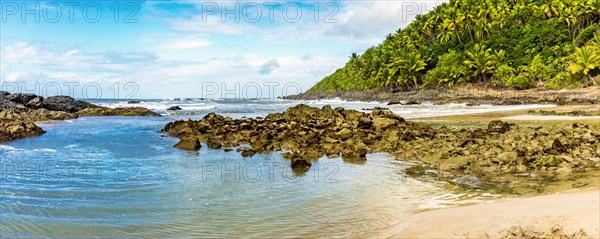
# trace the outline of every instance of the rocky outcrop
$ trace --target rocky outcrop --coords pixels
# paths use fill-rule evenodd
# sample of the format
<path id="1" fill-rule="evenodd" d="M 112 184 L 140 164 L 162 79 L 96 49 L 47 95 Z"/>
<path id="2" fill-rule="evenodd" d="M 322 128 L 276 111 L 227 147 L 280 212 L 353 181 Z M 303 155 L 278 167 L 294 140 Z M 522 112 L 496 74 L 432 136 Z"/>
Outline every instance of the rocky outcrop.
<path id="1" fill-rule="evenodd" d="M 223 147 L 236 147 L 240 145 L 250 145 L 248 149 L 239 150 L 245 158 L 256 153 L 290 150 L 284 156 L 292 161 L 291 166 L 307 170 L 310 166 L 311 162 L 324 156 L 337 157 L 341 155 L 343 159 L 353 162 L 366 160 L 366 153 L 380 150 L 383 146 L 373 145 L 378 141 L 387 140 L 391 131 L 403 129 L 411 133 L 411 137 L 430 137 L 427 130 L 416 130 L 422 126 L 410 123 L 388 110 L 376 108 L 370 113 L 365 113 L 354 110 L 336 109 L 326 106 L 321 109 L 302 105 L 287 109 L 284 113 L 270 114 L 264 119 L 234 119 L 211 113 L 199 121 L 176 121 L 165 126 L 164 131 L 183 140 L 190 136 L 196 136 L 211 149 L 219 149 Z"/>
<path id="2" fill-rule="evenodd" d="M 0 91 L 0 127 L 0 141 L 6 141 L 43 134 L 43 130 L 35 125 L 34 122 L 45 121 L 65 120 L 79 117 L 79 115 L 113 115 L 136 116 L 157 116 L 158 114 L 147 109 L 139 107 L 133 108 L 121 108 L 111 109 L 102 107 L 66 96 L 54 96 L 44 99 L 43 97 L 32 94 L 21 94 L 19 93 L 11 94 L 5 91 Z"/>
<path id="3" fill-rule="evenodd" d="M 38 96 L 33 94 L 6 94 L 8 95 L 4 95 L 5 99 L 9 101 L 13 102 L 16 104 L 21 104 L 28 108 L 35 109 L 37 109 L 42 108 L 42 104 L 44 100 L 43 97 Z"/>
<path id="4" fill-rule="evenodd" d="M 19 120 L 0 120 L 0 142 L 4 142 L 27 137 L 37 136 L 46 132 L 31 122 Z"/>
<path id="5" fill-rule="evenodd" d="M 8 110 L 0 111 L 0 119 L 5 120 L 12 120 L 31 121 L 35 122 L 46 121 L 51 121 L 64 120 L 78 118 L 78 114 L 59 111 L 52 111 L 45 109 L 39 109 L 35 110 L 29 109 L 22 109 L 20 110 Z"/>
<path id="6" fill-rule="evenodd" d="M 321 109 L 302 105 L 287 109 L 284 113 L 270 114 L 263 119 L 234 119 L 212 113 L 197 121 L 187 120 L 171 122 L 164 127 L 163 131 L 183 140 L 193 135 L 212 149 L 226 149 L 242 146 L 237 150 L 245 157 L 258 153 L 283 151 L 282 156 L 290 161 L 290 166 L 299 172 L 308 170 L 314 161 L 322 157 L 341 157 L 347 163 L 365 163 L 367 153 L 386 152 L 404 160 L 422 162 L 426 167 L 411 172 L 418 174 L 432 168 L 441 168 L 455 176 L 456 183 L 476 187 L 482 187 L 485 174 L 536 171 L 567 173 L 580 169 L 600 167 L 598 160 L 600 156 L 600 128 L 586 125 L 539 127 L 521 127 L 501 121 L 491 121 L 485 129 L 450 128 L 444 127 L 435 129 L 422 123 L 407 122 L 401 117 L 386 109 L 376 108 L 369 113 L 326 106 Z M 482 181 L 475 183 L 460 179 L 461 174 L 478 176 Z"/>
<path id="7" fill-rule="evenodd" d="M 79 100 L 75 100 L 74 98 L 67 96 L 52 96 L 43 101 L 43 108 L 54 111 L 63 111 L 73 113 L 89 108 L 95 108 L 99 106 L 83 101 Z"/>
<path id="8" fill-rule="evenodd" d="M 173 106 L 171 107 L 170 107 L 166 110 L 173 111 L 182 110 L 182 108 L 178 106 Z"/>
<path id="9" fill-rule="evenodd" d="M 97 107 L 92 108 L 87 108 L 77 112 L 78 114 L 84 116 L 159 116 L 161 115 L 150 110 L 146 108 L 140 107 L 123 107 L 117 108 Z"/>

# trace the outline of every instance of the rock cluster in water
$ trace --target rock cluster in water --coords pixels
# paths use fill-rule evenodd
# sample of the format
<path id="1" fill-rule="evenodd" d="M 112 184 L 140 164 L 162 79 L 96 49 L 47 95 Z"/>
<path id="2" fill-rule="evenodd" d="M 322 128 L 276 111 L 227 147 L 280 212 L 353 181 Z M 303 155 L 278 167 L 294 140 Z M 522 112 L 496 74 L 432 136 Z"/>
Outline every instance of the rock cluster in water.
<path id="1" fill-rule="evenodd" d="M 143 107 L 120 107 L 116 108 L 98 107 L 92 108 L 87 108 L 77 112 L 79 115 L 86 116 L 159 116 L 161 115 L 148 109 Z"/>
<path id="2" fill-rule="evenodd" d="M 125 116 L 157 116 L 158 114 L 147 109 L 139 107 L 127 108 L 107 108 L 96 105 L 67 96 L 53 96 L 46 98 L 32 94 L 12 94 L 5 91 L 0 91 L 0 142 L 3 142 L 26 137 L 36 136 L 45 133 L 42 129 L 35 125 L 34 122 L 43 121 L 65 120 L 70 119 L 77 118 L 81 115 L 102 116 L 124 115 Z"/>
<path id="3" fill-rule="evenodd" d="M 441 166 L 445 169 L 464 173 L 476 170 L 491 171 L 528 170 L 569 171 L 578 168 L 597 167 L 600 156 L 600 132 L 598 128 L 575 125 L 568 127 L 536 128 L 526 127 L 522 128 L 500 121 L 493 121 L 484 129 L 453 129 L 444 127 L 436 129 L 424 124 L 409 122 L 388 110 L 376 107 L 369 113 L 326 106 L 321 109 L 299 104 L 281 113 L 269 114 L 265 119 L 234 119 L 211 113 L 199 121 L 185 120 L 172 122 L 166 125 L 163 131 L 182 140 L 175 147 L 192 150 L 200 149 L 199 142 L 204 142 L 208 148 L 230 150 L 235 147 L 245 157 L 259 153 L 286 150 L 282 155 L 291 161 L 292 168 L 309 169 L 312 162 L 324 156 L 331 157 L 342 157 L 345 162 L 360 163 L 366 161 L 366 153 L 387 152 L 406 160 L 416 160 L 432 165 Z"/>

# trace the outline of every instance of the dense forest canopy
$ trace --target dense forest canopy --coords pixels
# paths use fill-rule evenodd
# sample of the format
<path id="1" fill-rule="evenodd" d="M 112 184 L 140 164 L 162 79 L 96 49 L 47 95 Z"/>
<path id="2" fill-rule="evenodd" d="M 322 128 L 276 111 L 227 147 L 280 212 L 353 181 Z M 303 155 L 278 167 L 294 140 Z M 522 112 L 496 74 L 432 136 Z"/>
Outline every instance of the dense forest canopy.
<path id="1" fill-rule="evenodd" d="M 599 74 L 600 70 L 600 0 L 452 0 L 443 4 L 426 14 L 417 16 L 416 20 L 405 28 L 387 36 L 382 44 L 370 48 L 361 55 L 353 53 L 345 66 L 316 84 L 309 92 L 330 92 L 340 90 L 410 90 L 423 87 L 440 86 L 454 86 L 468 84 L 478 84 L 510 87 L 520 89 L 537 87 L 558 88 L 600 84 Z"/>

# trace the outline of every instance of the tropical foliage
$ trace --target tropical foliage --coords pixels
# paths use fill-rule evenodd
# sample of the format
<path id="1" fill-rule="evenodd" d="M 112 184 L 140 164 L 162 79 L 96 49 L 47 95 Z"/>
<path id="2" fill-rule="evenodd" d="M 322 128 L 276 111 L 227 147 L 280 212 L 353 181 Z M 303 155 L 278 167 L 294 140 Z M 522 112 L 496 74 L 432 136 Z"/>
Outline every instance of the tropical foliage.
<path id="1" fill-rule="evenodd" d="M 600 0 L 453 0 L 442 4 L 426 14 L 420 15 L 407 27 L 387 36 L 382 44 L 369 48 L 361 55 L 353 53 L 345 66 L 315 85 L 310 91 L 363 90 L 375 89 L 398 90 L 405 90 L 442 85 L 451 87 L 470 83 L 475 84 L 496 85 L 523 89 L 535 87 L 549 87 L 553 88 L 599 84 L 600 64 Z"/>

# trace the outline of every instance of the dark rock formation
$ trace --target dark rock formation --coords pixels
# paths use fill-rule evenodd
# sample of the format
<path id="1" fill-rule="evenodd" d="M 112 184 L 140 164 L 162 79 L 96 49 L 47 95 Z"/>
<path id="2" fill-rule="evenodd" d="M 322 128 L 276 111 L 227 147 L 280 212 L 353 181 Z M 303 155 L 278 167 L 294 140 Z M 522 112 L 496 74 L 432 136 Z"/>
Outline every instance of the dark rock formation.
<path id="1" fill-rule="evenodd" d="M 182 108 L 178 106 L 173 106 L 171 107 L 170 107 L 166 110 L 173 111 L 182 110 Z"/>
<path id="2" fill-rule="evenodd" d="M 33 122 L 45 121 L 64 120 L 76 118 L 81 114 L 88 115 L 101 115 L 150 116 L 148 115 L 156 116 L 158 114 L 142 107 L 135 108 L 124 108 L 110 109 L 92 104 L 84 101 L 76 100 L 67 96 L 56 96 L 45 98 L 32 94 L 11 94 L 5 91 L 0 91 L 0 121 L 2 128 L 0 131 L 0 141 L 7 141 L 32 136 L 36 136 L 45 132 L 38 127 Z"/>
<path id="3" fill-rule="evenodd" d="M 67 96 L 52 96 L 43 101 L 43 108 L 54 111 L 63 111 L 73 113 L 89 108 L 95 108 L 99 106 L 83 101 L 79 100 L 75 100 L 74 98 Z"/>
<path id="4" fill-rule="evenodd" d="M 42 102 L 44 101 L 43 97 L 38 96 L 33 94 L 9 94 L 4 96 L 5 98 L 6 99 L 17 104 L 21 104 L 26 106 L 27 108 L 36 109 L 42 108 Z"/>

